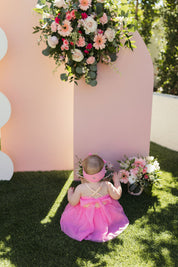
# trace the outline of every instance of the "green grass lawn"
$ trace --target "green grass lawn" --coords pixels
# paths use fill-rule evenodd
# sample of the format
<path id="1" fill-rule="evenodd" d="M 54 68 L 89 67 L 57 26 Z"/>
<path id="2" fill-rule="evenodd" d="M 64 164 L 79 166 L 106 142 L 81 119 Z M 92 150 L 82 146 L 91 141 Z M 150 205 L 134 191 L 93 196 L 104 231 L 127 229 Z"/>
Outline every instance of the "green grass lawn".
<path id="1" fill-rule="evenodd" d="M 167 266 L 174 267 L 178 261 L 177 224 L 178 210 L 177 206 L 178 194 L 177 184 L 178 170 L 178 152 L 173 151 L 151 143 L 150 150 L 150 155 L 157 157 L 160 163 L 162 174 L 160 188 L 153 187 L 153 196 L 149 197 L 144 193 L 140 196 L 132 196 L 127 193 L 126 186 L 123 185 L 123 193 L 120 201 L 131 223 L 124 232 L 114 240 L 104 243 L 95 243 L 88 241 L 79 242 L 69 238 L 60 229 L 60 217 L 67 203 L 66 192 L 71 182 L 71 171 L 33 172 L 15 173 L 11 181 L 0 181 L 0 267 L 6 266 L 29 267 L 56 267 L 94 266 L 123 267 L 131 266 L 138 267 Z M 74 187 L 77 183 L 73 182 Z"/>

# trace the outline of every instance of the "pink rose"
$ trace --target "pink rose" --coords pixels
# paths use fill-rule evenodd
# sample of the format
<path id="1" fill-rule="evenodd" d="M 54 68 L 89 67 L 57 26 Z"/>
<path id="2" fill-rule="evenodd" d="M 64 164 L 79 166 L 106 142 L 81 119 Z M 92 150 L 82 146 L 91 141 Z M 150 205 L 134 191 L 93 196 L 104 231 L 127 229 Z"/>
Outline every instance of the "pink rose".
<path id="1" fill-rule="evenodd" d="M 64 46 L 68 46 L 69 43 L 68 40 L 64 39 L 63 42 Z"/>
<path id="2" fill-rule="evenodd" d="M 87 64 L 93 64 L 95 61 L 95 57 L 91 56 L 86 60 Z"/>
<path id="3" fill-rule="evenodd" d="M 90 52 L 88 50 L 84 50 L 84 53 L 88 54 Z"/>
<path id="4" fill-rule="evenodd" d="M 100 23 L 103 25 L 107 23 L 108 22 L 108 18 L 105 12 L 102 17 L 100 19 Z"/>
<path id="5" fill-rule="evenodd" d="M 145 175 L 144 178 L 147 179 L 150 177 L 147 175 Z"/>
<path id="6" fill-rule="evenodd" d="M 144 168 L 146 164 L 145 160 L 141 158 L 137 159 L 136 159 L 134 163 L 132 164 L 137 167 L 141 167 Z"/>
<path id="7" fill-rule="evenodd" d="M 53 21 L 51 25 L 51 30 L 52 32 L 56 32 L 57 30 L 57 26 L 55 21 Z"/>
<path id="8" fill-rule="evenodd" d="M 72 19 L 75 19 L 76 18 L 75 14 L 76 10 L 72 10 L 70 14 L 71 14 Z"/>
<path id="9" fill-rule="evenodd" d="M 85 45 L 85 38 L 81 36 L 80 36 L 76 44 L 77 44 L 78 47 L 84 47 Z"/>
<path id="10" fill-rule="evenodd" d="M 69 10 L 66 14 L 66 18 L 67 20 L 71 20 L 72 19 L 71 12 Z"/>
<path id="11" fill-rule="evenodd" d="M 62 38 L 63 44 L 61 47 L 62 52 L 64 50 L 69 50 L 69 41 L 64 38 Z"/>
<path id="12" fill-rule="evenodd" d="M 135 168 L 130 171 L 132 175 L 137 175 L 138 171 L 138 168 L 137 167 Z"/>
<path id="13" fill-rule="evenodd" d="M 144 175 L 147 171 L 147 167 L 143 168 L 143 173 Z"/>

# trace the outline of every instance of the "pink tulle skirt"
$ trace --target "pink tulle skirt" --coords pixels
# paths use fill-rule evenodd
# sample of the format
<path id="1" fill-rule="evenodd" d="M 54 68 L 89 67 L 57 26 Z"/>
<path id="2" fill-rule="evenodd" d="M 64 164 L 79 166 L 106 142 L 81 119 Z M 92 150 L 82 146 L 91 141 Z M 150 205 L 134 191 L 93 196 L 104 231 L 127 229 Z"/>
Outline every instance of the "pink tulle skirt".
<path id="1" fill-rule="evenodd" d="M 75 206 L 67 205 L 61 217 L 60 223 L 62 231 L 70 237 L 79 241 L 88 240 L 98 242 L 104 242 L 112 239 L 119 235 L 128 225 L 129 223 L 128 219 L 125 214 L 122 207 L 117 200 L 113 200 L 109 195 L 97 198 L 97 199 L 89 197 L 81 197 L 79 204 Z"/>

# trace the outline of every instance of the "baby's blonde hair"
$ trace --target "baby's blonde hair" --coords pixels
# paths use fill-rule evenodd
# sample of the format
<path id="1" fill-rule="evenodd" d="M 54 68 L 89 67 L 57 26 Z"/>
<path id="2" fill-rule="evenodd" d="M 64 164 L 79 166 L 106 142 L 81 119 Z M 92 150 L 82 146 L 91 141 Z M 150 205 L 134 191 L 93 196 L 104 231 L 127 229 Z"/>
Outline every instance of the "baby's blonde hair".
<path id="1" fill-rule="evenodd" d="M 102 158 L 97 155 L 93 154 L 95 155 L 90 155 L 86 158 L 83 160 L 82 165 L 84 169 L 84 170 L 86 173 L 91 175 L 97 173 L 101 171 L 104 165 L 104 162 Z"/>

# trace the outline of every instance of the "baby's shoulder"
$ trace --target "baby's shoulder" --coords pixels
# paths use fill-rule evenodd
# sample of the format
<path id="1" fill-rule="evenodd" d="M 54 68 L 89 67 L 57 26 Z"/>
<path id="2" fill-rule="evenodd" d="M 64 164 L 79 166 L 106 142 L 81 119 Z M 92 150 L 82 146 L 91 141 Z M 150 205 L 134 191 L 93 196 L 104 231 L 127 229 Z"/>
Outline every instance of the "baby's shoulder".
<path id="1" fill-rule="evenodd" d="M 112 188 L 113 186 L 113 184 L 111 182 L 107 181 L 105 181 L 105 183 L 108 188 Z"/>
<path id="2" fill-rule="evenodd" d="M 85 185 L 84 184 L 80 184 L 76 187 L 75 191 L 76 189 L 79 193 L 79 190 L 81 192 L 85 187 Z"/>

